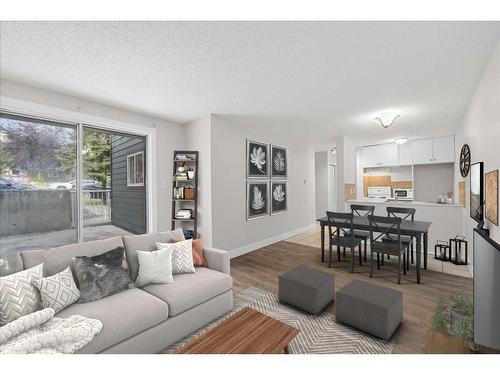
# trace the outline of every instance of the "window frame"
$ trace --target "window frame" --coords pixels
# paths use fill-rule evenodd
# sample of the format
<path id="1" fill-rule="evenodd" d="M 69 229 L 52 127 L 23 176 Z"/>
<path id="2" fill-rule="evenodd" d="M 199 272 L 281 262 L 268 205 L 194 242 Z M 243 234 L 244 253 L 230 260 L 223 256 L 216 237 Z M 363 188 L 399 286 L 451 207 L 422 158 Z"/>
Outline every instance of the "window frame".
<path id="1" fill-rule="evenodd" d="M 140 151 L 135 153 L 127 155 L 127 187 L 143 187 L 145 186 L 144 181 L 145 183 L 144 172 L 144 151 Z M 136 183 L 138 182 L 130 182 L 130 160 L 133 159 L 133 176 L 135 180 L 136 174 L 136 168 L 137 166 L 136 159 L 138 155 L 141 155 L 141 160 L 143 175 L 142 182 Z"/>

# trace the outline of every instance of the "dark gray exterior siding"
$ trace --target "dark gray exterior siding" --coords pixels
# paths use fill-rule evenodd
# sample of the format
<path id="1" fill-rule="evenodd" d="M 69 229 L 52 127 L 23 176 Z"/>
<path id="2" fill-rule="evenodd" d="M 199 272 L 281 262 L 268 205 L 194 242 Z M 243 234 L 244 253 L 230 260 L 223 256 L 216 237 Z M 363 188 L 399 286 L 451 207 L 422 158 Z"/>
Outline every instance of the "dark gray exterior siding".
<path id="1" fill-rule="evenodd" d="M 127 155 L 143 151 L 144 153 L 144 174 L 146 170 L 146 145 L 145 138 L 113 134 L 111 137 L 111 197 L 112 211 L 111 216 L 112 224 L 126 230 L 136 234 L 146 233 L 146 186 L 138 187 L 127 187 Z"/>

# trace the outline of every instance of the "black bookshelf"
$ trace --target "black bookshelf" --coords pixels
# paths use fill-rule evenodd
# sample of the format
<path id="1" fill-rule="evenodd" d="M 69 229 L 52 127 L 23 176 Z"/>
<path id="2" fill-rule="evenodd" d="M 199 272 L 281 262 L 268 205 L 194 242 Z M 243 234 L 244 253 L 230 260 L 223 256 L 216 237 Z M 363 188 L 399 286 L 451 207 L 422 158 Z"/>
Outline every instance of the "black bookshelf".
<path id="1" fill-rule="evenodd" d="M 180 227 L 185 230 L 189 229 L 193 229 L 193 238 L 197 238 L 198 234 L 197 229 L 198 225 L 198 167 L 199 151 L 181 151 L 174 151 L 173 158 L 173 165 L 172 182 L 173 188 L 171 193 L 172 197 L 171 230 Z M 192 214 L 191 218 L 180 218 L 176 216 L 179 209 L 188 209 L 192 210 Z M 187 176 L 187 170 L 191 170 L 195 173 L 191 179 L 179 174 L 178 167 L 184 167 Z M 186 188 L 191 187 L 194 189 L 192 196 L 186 195 Z"/>

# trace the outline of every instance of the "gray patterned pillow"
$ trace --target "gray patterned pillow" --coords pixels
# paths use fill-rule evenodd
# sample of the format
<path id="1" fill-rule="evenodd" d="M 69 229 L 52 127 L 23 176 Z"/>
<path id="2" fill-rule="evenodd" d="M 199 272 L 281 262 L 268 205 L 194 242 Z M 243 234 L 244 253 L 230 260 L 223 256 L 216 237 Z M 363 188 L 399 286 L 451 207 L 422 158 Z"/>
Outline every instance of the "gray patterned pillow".
<path id="1" fill-rule="evenodd" d="M 32 313 L 40 309 L 41 305 L 41 301 L 39 292 L 32 283 L 42 278 L 43 274 L 43 263 L 32 268 L 6 276 L 0 278 L 0 326 L 4 325 L 17 319 L 22 316 Z"/>
<path id="2" fill-rule="evenodd" d="M 50 308 L 54 309 L 56 313 L 77 301 L 80 297 L 80 293 L 75 283 L 70 267 L 68 267 L 61 272 L 49 277 L 34 281 L 34 284 L 40 291 L 43 308 Z"/>
<path id="3" fill-rule="evenodd" d="M 157 248 L 161 250 L 164 249 L 172 249 L 172 274 L 195 273 L 195 269 L 193 260 L 192 249 L 192 239 L 188 239 L 190 240 L 186 240 L 173 243 L 157 243 Z"/>
<path id="4" fill-rule="evenodd" d="M 76 276 L 78 280 L 80 289 L 80 296 L 79 303 L 91 302 L 119 292 L 128 288 L 131 282 L 124 258 L 124 247 L 118 247 L 103 254 L 91 257 L 83 256 L 73 258 L 73 262 Z"/>

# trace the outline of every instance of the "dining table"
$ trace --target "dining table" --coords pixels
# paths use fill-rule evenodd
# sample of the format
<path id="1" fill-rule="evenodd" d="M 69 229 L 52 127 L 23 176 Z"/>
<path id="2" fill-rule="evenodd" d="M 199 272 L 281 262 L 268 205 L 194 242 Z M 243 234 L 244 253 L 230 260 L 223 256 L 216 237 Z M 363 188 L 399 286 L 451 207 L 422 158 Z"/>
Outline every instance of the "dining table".
<path id="1" fill-rule="evenodd" d="M 428 231 L 433 222 L 423 221 L 415 221 L 403 220 L 400 225 L 401 235 L 404 236 L 409 236 L 416 239 L 416 265 L 417 283 L 421 284 L 421 257 L 423 252 L 424 256 L 423 263 L 423 268 L 427 270 L 428 237 Z M 349 222 L 341 223 L 338 222 L 334 223 L 330 222 L 326 216 L 316 220 L 320 223 L 321 233 L 321 261 L 324 262 L 325 248 L 325 228 L 332 226 L 333 227 L 341 226 L 345 228 L 350 226 Z M 354 216 L 352 223 L 354 230 L 370 231 L 370 224 L 368 216 Z M 386 224 L 376 223 L 380 229 L 387 229 L 387 233 L 394 234 L 398 234 L 398 228 L 389 224 Z"/>

